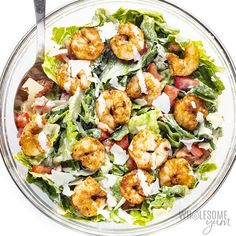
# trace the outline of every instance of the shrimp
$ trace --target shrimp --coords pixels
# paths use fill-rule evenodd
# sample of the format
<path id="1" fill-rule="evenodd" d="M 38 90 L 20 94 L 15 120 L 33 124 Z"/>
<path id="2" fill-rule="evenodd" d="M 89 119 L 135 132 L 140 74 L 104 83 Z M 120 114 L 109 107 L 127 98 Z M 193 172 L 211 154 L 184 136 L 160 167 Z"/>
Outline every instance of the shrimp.
<path id="1" fill-rule="evenodd" d="M 188 130 L 191 131 L 197 128 L 199 121 L 199 112 L 204 119 L 208 114 L 208 111 L 204 104 L 203 100 L 193 94 L 188 94 L 183 98 L 177 101 L 174 106 L 174 115 L 175 119 L 179 125 Z"/>
<path id="2" fill-rule="evenodd" d="M 103 92 L 102 92 L 99 98 L 97 99 L 96 104 L 96 112 L 98 116 L 100 122 L 104 123 L 105 124 L 110 128 L 113 130 L 118 126 L 126 123 L 129 121 L 131 114 L 131 110 L 132 104 L 130 99 L 125 92 L 117 90 L 107 90 Z"/>
<path id="3" fill-rule="evenodd" d="M 64 64 L 58 68 L 57 78 L 58 84 L 61 88 L 67 91 L 69 93 L 73 95 L 79 86 L 82 90 L 86 90 L 91 85 L 91 81 L 88 80 L 84 70 L 80 70 L 76 77 L 71 77 L 70 74 L 69 67 L 68 63 L 66 63 Z"/>
<path id="4" fill-rule="evenodd" d="M 85 137 L 75 143 L 74 148 L 73 146 L 72 156 L 74 160 L 80 160 L 83 166 L 93 171 L 96 170 L 102 166 L 105 162 L 105 157 L 106 159 L 105 152 L 105 148 L 102 143 L 98 140 L 94 138 L 90 137 Z"/>
<path id="5" fill-rule="evenodd" d="M 79 181 L 79 182 L 75 188 L 71 199 L 73 204 L 83 216 L 89 217 L 98 215 L 99 214 L 98 209 L 104 205 L 105 205 L 106 201 L 106 193 L 102 188 L 98 182 L 96 180 L 89 176 L 84 180 Z"/>
<path id="6" fill-rule="evenodd" d="M 173 53 L 167 53 L 167 59 L 174 76 L 187 76 L 191 74 L 198 68 L 200 59 L 198 47 L 193 43 L 195 42 L 190 42 L 186 48 L 185 51 L 185 55 L 184 59 L 178 58 L 180 57 Z"/>
<path id="7" fill-rule="evenodd" d="M 100 56 L 104 50 L 104 44 L 102 41 L 97 29 L 93 28 L 82 28 L 75 33 L 72 38 L 71 41 L 70 45 L 73 52 L 78 59 L 90 60 L 94 60 Z"/>
<path id="8" fill-rule="evenodd" d="M 160 166 L 167 160 L 169 153 L 171 149 L 171 145 L 167 139 L 158 138 L 153 131 L 144 129 L 145 130 L 140 130 L 138 134 L 134 136 L 128 149 L 129 154 L 131 157 L 135 162 L 138 168 L 143 169 L 149 170 L 151 169 L 155 169 Z"/>
<path id="9" fill-rule="evenodd" d="M 155 78 L 152 74 L 147 72 L 143 72 L 143 75 L 145 82 L 147 90 L 147 94 L 143 94 L 140 87 L 139 82 L 137 75 L 135 75 L 132 77 L 127 85 L 126 91 L 128 96 L 133 99 L 141 98 L 145 99 L 148 105 L 151 105 L 154 99 L 156 99 L 161 93 L 161 85 L 158 79 Z"/>
<path id="10" fill-rule="evenodd" d="M 142 31 L 135 25 L 131 23 L 127 23 L 125 24 L 120 24 L 118 30 L 118 34 L 113 37 L 110 41 L 110 45 L 112 50 L 116 56 L 120 59 L 128 61 L 131 60 L 135 59 L 136 55 L 144 48 L 144 36 Z"/>
<path id="11" fill-rule="evenodd" d="M 140 204 L 145 200 L 145 196 L 143 192 L 143 190 L 140 184 L 140 180 L 137 174 L 139 172 L 136 170 L 134 170 L 130 172 L 126 174 L 125 174 L 120 182 L 120 191 L 122 196 L 131 204 L 136 205 Z M 146 177 L 146 181 L 149 185 L 150 184 L 153 182 L 153 177 L 146 171 L 144 171 L 142 170 L 144 174 Z"/>
<path id="12" fill-rule="evenodd" d="M 159 172 L 159 177 L 160 185 L 163 186 L 183 185 L 185 185 L 189 188 L 193 187 L 195 180 L 192 169 L 189 164 L 188 161 L 182 158 L 177 158 L 179 159 L 174 158 L 174 159 L 167 160 L 163 166 L 161 168 Z"/>
<path id="13" fill-rule="evenodd" d="M 39 134 L 42 130 L 42 128 L 34 121 L 30 121 L 24 128 L 22 134 L 21 134 L 19 143 L 23 152 L 26 156 L 36 156 L 43 155 L 45 151 L 42 148 L 39 141 Z M 47 139 L 46 141 L 48 141 Z"/>

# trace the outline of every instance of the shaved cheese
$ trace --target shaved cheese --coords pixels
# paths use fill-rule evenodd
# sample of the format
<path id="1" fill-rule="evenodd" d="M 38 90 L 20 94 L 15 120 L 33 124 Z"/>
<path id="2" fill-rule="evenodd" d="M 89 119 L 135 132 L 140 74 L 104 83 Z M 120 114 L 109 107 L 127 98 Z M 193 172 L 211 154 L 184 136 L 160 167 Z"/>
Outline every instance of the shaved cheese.
<path id="1" fill-rule="evenodd" d="M 159 184 L 159 180 L 157 177 L 156 181 L 149 185 L 148 184 L 146 181 L 147 180 L 145 175 L 142 170 L 138 169 L 137 172 L 137 176 L 140 181 L 140 186 L 142 187 L 144 195 L 147 196 L 153 195 L 158 193 L 160 188 Z"/>
<path id="2" fill-rule="evenodd" d="M 102 115 L 105 111 L 106 107 L 106 103 L 104 98 L 102 94 L 101 94 L 98 99 L 97 102 L 98 100 L 98 109 L 99 115 Z"/>
<path id="3" fill-rule="evenodd" d="M 142 58 L 136 47 L 135 48 L 134 44 L 132 48 L 133 52 L 134 61 L 138 61 Z"/>
<path id="4" fill-rule="evenodd" d="M 52 57 L 62 54 L 67 54 L 68 52 L 68 50 L 66 49 L 60 49 L 52 48 L 49 52 L 48 56 L 49 55 L 51 57 Z"/>
<path id="5" fill-rule="evenodd" d="M 203 142 L 204 143 L 201 143 L 198 145 L 199 147 L 204 149 L 207 150 L 212 150 L 212 148 L 210 144 L 211 143 L 207 143 Z"/>
<path id="6" fill-rule="evenodd" d="M 113 77 L 109 82 L 112 87 L 117 89 L 121 91 L 125 91 L 126 87 L 119 84 L 118 79 L 117 77 Z"/>
<path id="7" fill-rule="evenodd" d="M 191 105 L 193 109 L 196 109 L 196 103 L 193 101 L 191 101 Z"/>
<path id="8" fill-rule="evenodd" d="M 26 82 L 23 84 L 22 88 L 27 89 L 28 94 L 28 98 L 26 102 L 24 103 L 23 107 L 23 111 L 25 111 L 29 110 L 29 109 L 33 103 L 35 99 L 35 97 L 38 93 L 44 89 L 44 87 L 40 84 L 31 78 L 28 78 Z"/>
<path id="9" fill-rule="evenodd" d="M 97 213 L 102 215 L 104 218 L 108 220 L 110 217 L 110 212 L 108 210 L 104 209 L 105 205 L 104 205 L 100 207 L 99 207 L 97 211 Z"/>
<path id="10" fill-rule="evenodd" d="M 201 123 L 205 120 L 204 119 L 203 113 L 199 112 L 197 112 L 196 120 L 200 123 Z"/>
<path id="11" fill-rule="evenodd" d="M 136 103 L 142 106 L 143 106 L 147 105 L 147 101 L 143 98 L 139 98 L 141 99 L 136 99 L 134 100 L 135 102 Z"/>
<path id="12" fill-rule="evenodd" d="M 47 175 L 47 177 L 53 181 L 58 187 L 64 185 L 65 185 L 74 180 L 75 180 L 75 178 L 72 174 L 58 171 L 54 170 L 53 169 L 50 175 Z"/>
<path id="13" fill-rule="evenodd" d="M 99 85 L 97 85 L 95 89 L 95 90 L 94 94 L 96 98 L 99 96 Z"/>
<path id="14" fill-rule="evenodd" d="M 42 116 L 38 115 L 36 115 L 35 121 L 39 128 L 43 128 L 44 124 L 43 126 Z"/>
<path id="15" fill-rule="evenodd" d="M 144 42 L 145 41 L 141 40 L 140 33 L 137 26 L 135 26 L 134 28 L 133 26 L 133 31 L 135 36 L 138 40 L 138 43 L 141 49 L 142 47 L 142 50 L 144 46 Z"/>
<path id="16" fill-rule="evenodd" d="M 119 217 L 126 221 L 127 223 L 132 224 L 133 222 L 133 216 L 132 216 L 125 211 L 120 208 L 119 207 L 118 212 Z"/>
<path id="17" fill-rule="evenodd" d="M 99 34 L 103 42 L 104 42 L 109 39 L 111 39 L 115 34 L 116 36 L 117 32 L 116 25 L 111 22 L 105 22 L 103 26 L 97 27 L 97 28 L 99 32 Z"/>
<path id="18" fill-rule="evenodd" d="M 121 165 L 125 164 L 129 157 L 126 153 L 126 151 L 122 149 L 119 145 L 115 144 L 111 147 L 110 151 L 114 156 L 114 162 L 112 163 L 119 165 Z"/>
<path id="19" fill-rule="evenodd" d="M 117 204 L 114 209 L 115 210 L 121 207 L 126 201 L 126 200 L 123 196 L 121 199 Z"/>
<path id="20" fill-rule="evenodd" d="M 152 105 L 157 109 L 161 110 L 163 113 L 168 114 L 170 110 L 170 101 L 169 96 L 165 93 L 164 92 L 152 102 Z"/>
<path id="21" fill-rule="evenodd" d="M 63 192 L 61 192 L 65 195 L 70 197 L 74 192 L 75 191 L 71 191 L 68 185 L 69 184 L 65 184 L 64 186 L 63 184 Z"/>
<path id="22" fill-rule="evenodd" d="M 81 70 L 83 70 L 87 77 L 91 77 L 91 72 L 90 61 L 88 60 L 69 60 L 68 65 L 68 69 L 69 73 L 72 77 L 76 77 Z"/>
<path id="23" fill-rule="evenodd" d="M 189 151 L 191 150 L 193 144 L 198 142 L 202 142 L 204 139 L 199 140 L 195 139 L 191 139 L 183 140 L 183 139 L 179 141 L 181 142 L 186 146 Z"/>
<path id="24" fill-rule="evenodd" d="M 70 92 L 71 84 L 71 80 L 67 80 L 69 81 L 65 82 L 63 86 L 66 92 Z"/>
<path id="25" fill-rule="evenodd" d="M 48 141 L 46 133 L 43 131 L 41 131 L 38 135 L 38 140 L 41 147 L 45 152 L 48 152 L 50 148 L 48 144 Z"/>
<path id="26" fill-rule="evenodd" d="M 148 94 L 147 87 L 146 88 L 145 80 L 142 70 L 139 70 L 136 75 L 138 79 L 139 85 L 141 89 L 141 92 L 145 94 Z"/>
<path id="27" fill-rule="evenodd" d="M 168 67 L 167 63 L 164 62 L 167 60 L 165 51 L 163 47 L 159 46 L 158 49 L 158 54 L 156 58 L 154 60 L 155 64 L 156 64 L 158 69 L 162 70 L 166 69 L 167 65 Z"/>
<path id="28" fill-rule="evenodd" d="M 222 126 L 223 122 L 223 118 L 221 114 L 219 112 L 216 112 L 208 114 L 207 118 L 206 116 L 207 121 L 208 121 L 213 125 L 211 126 L 215 129 Z"/>

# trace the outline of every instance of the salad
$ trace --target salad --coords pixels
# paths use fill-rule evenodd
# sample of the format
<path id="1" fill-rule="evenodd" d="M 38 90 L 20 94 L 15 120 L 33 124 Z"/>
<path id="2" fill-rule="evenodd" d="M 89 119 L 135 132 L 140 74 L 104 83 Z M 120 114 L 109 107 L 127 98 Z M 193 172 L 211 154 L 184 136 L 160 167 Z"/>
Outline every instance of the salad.
<path id="1" fill-rule="evenodd" d="M 224 89 L 224 85 L 218 75 L 222 70 L 205 51 L 202 42 L 180 37 L 179 30 L 169 27 L 160 12 L 119 8 L 113 15 L 104 9 L 97 9 L 90 23 L 82 26 L 55 27 L 52 31 L 51 46 L 44 57 L 43 69 L 46 75 L 38 81 L 30 77 L 23 85 L 24 91 L 27 95 L 20 112 L 16 114 L 19 142 L 21 149 L 14 157 L 28 170 L 26 181 L 39 187 L 55 204 L 60 213 L 66 217 L 80 220 L 97 222 L 101 221 L 144 225 L 156 218 L 162 213 L 170 211 L 178 198 L 183 198 L 193 191 L 197 191 L 198 183 L 208 179 L 208 173 L 218 168 L 210 160 L 212 153 L 216 147 L 217 139 L 222 136 L 223 117 L 218 111 L 218 98 Z"/>

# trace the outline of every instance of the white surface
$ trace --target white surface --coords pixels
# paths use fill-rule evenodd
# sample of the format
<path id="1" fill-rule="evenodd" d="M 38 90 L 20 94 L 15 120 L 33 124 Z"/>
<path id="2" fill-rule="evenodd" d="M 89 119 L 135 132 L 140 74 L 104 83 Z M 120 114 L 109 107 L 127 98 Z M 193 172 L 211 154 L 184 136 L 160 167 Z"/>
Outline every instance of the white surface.
<path id="1" fill-rule="evenodd" d="M 75 232 L 63 227 L 49 219 L 37 210 L 20 192 L 11 179 L 6 169 L 2 160 L 0 162 L 0 184 L 2 190 L 0 196 L 1 209 L 0 220 L 1 224 L 0 231 L 0 235 L 11 235 L 13 234 L 29 236 L 37 236 L 53 234 L 58 236 L 65 235 L 86 235 L 84 234 Z M 224 1 L 221 2 L 201 0 L 196 1 L 190 0 L 172 0 L 171 2 L 183 7 L 206 23 L 220 37 L 236 63 L 236 47 L 235 40 L 236 36 L 235 27 L 235 4 L 233 0 Z M 34 23 L 33 0 L 20 1 L 8 0 L 1 5 L 0 12 L 1 31 L 0 44 L 0 70 L 1 72 L 11 52 L 20 39 L 32 25 Z M 220 190 L 206 206 L 201 210 L 227 210 L 227 215 L 230 219 L 230 226 L 214 226 L 209 235 L 235 235 L 236 231 L 236 227 L 235 196 L 232 191 L 232 186 L 234 186 L 236 175 L 232 170 L 229 176 Z M 152 235 L 159 235 L 163 236 L 172 234 L 185 236 L 190 235 L 201 235 L 203 230 L 206 226 L 206 220 L 188 220 L 178 225 L 170 228 L 166 230 Z M 52 1 L 47 2 L 47 13 L 61 5 L 70 1 L 62 0 Z"/>

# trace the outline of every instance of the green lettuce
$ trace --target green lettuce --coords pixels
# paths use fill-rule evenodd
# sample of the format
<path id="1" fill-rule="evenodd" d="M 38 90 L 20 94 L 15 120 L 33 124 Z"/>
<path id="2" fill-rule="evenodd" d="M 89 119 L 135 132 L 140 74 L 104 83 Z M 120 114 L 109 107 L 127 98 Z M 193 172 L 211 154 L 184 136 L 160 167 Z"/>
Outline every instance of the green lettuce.
<path id="1" fill-rule="evenodd" d="M 160 117 L 161 113 L 159 110 L 155 109 L 156 110 L 152 110 L 144 114 L 137 116 L 132 117 L 129 121 L 128 126 L 129 130 L 131 134 L 135 134 L 139 132 L 138 131 L 137 127 L 145 126 L 145 128 L 151 130 L 157 134 L 159 134 L 159 128 L 157 120 Z"/>
<path id="2" fill-rule="evenodd" d="M 42 191 L 46 193 L 51 200 L 56 201 L 58 202 L 60 199 L 60 194 L 61 190 L 48 178 L 44 174 L 40 174 L 32 172 L 29 172 L 26 178 L 27 182 L 31 184 L 33 183 L 34 184 L 39 187 Z"/>
<path id="3" fill-rule="evenodd" d="M 70 39 L 76 31 L 79 28 L 76 26 L 70 26 L 68 27 L 54 27 L 52 31 L 52 37 L 51 39 L 58 44 L 61 44 L 65 42 L 65 40 Z"/>
<path id="4" fill-rule="evenodd" d="M 14 159 L 18 161 L 24 166 L 28 168 L 31 168 L 32 165 L 38 165 L 45 159 L 45 155 L 41 156 L 33 157 L 27 156 L 22 152 L 24 151 L 22 151 L 18 152 L 15 156 L 14 154 Z"/>
<path id="5" fill-rule="evenodd" d="M 120 127 L 112 134 L 111 138 L 116 141 L 119 141 L 129 133 L 129 128 L 125 125 Z"/>
<path id="6" fill-rule="evenodd" d="M 57 70 L 61 63 L 58 59 L 55 58 L 57 57 L 50 57 L 49 54 L 46 54 L 44 58 L 44 63 L 43 61 L 42 67 L 44 71 L 48 78 L 52 80 L 56 83 L 57 83 L 57 79 L 56 78 L 57 74 Z"/>
<path id="7" fill-rule="evenodd" d="M 167 195 L 167 196 L 182 197 L 186 196 L 189 192 L 189 191 L 188 187 L 187 187 L 183 185 L 177 185 L 170 187 L 166 186 L 162 186 L 161 188 L 161 192 Z"/>
<path id="8" fill-rule="evenodd" d="M 197 173 L 199 177 L 200 180 L 204 180 L 204 181 L 208 179 L 207 175 L 206 177 L 207 173 L 217 170 L 215 169 L 217 169 L 217 165 L 214 163 L 205 163 L 201 164 L 196 170 L 195 173 Z"/>

